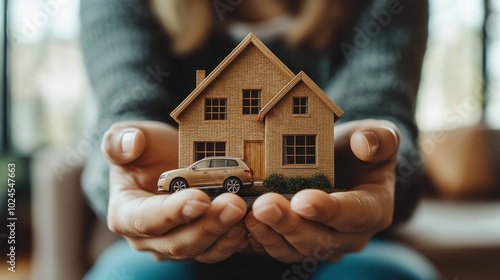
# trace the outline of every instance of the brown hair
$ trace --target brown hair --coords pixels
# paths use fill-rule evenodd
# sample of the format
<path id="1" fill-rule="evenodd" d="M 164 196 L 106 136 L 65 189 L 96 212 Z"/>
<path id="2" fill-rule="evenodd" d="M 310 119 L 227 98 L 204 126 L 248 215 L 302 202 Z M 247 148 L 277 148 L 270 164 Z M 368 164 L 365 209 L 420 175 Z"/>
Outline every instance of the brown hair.
<path id="1" fill-rule="evenodd" d="M 343 0 L 294 0 L 292 1 L 283 1 L 283 4 L 295 19 L 294 24 L 284 36 L 285 41 L 293 47 L 317 51 L 325 50 L 333 44 L 337 44 L 346 35 L 349 28 L 363 6 L 370 1 L 356 0 L 347 1 Z M 170 41 L 171 51 L 176 54 L 188 54 L 204 45 L 217 23 L 216 18 L 216 12 L 212 2 L 207 0 L 149 0 L 150 7 L 155 17 L 161 25 Z"/>

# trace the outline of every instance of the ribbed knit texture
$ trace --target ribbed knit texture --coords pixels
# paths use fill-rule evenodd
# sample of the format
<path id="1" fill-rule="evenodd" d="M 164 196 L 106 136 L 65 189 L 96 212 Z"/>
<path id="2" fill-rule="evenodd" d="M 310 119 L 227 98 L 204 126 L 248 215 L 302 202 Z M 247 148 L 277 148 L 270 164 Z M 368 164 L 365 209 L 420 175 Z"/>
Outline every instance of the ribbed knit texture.
<path id="1" fill-rule="evenodd" d="M 99 104 L 100 128 L 122 120 L 156 120 L 174 124 L 168 114 L 195 88 L 195 69 L 205 69 L 209 74 L 238 43 L 229 38 L 214 34 L 213 38 L 202 51 L 185 58 L 172 58 L 168 52 L 168 41 L 142 0 L 84 0 L 81 5 L 81 15 L 82 27 L 81 42 L 89 77 Z M 427 1 L 401 1 L 402 13 L 392 15 L 387 27 L 381 27 L 377 35 L 369 38 L 369 43 L 345 59 L 340 46 L 335 46 L 328 55 L 307 55 L 288 49 L 278 40 L 264 43 L 296 74 L 302 69 L 346 112 L 336 124 L 359 119 L 386 119 L 395 123 L 401 131 L 401 145 L 398 159 L 395 222 L 407 219 L 411 214 L 417 200 L 420 166 L 416 160 L 419 156 L 416 142 L 417 130 L 414 121 L 415 102 L 427 34 Z M 101 218 L 106 218 L 109 195 L 109 167 L 97 145 L 90 156 L 83 177 L 83 186 L 92 207 Z M 354 47 L 355 27 L 365 31 L 368 23 L 376 20 L 371 12 L 385 10 L 386 0 L 375 0 L 366 7 L 354 26 L 352 38 L 344 41 Z"/>

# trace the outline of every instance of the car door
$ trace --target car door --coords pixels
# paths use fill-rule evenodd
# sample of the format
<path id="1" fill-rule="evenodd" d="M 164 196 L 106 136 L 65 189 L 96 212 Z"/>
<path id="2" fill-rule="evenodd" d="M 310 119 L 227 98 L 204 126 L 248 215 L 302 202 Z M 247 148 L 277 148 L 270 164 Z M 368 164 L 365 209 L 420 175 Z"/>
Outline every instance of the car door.
<path id="1" fill-rule="evenodd" d="M 189 172 L 189 182 L 190 186 L 194 187 L 199 186 L 205 186 L 211 183 L 210 170 L 210 160 L 202 160 L 197 163 L 193 165 Z"/>
<path id="2" fill-rule="evenodd" d="M 217 186 L 222 186 L 224 182 L 225 178 L 229 177 L 229 169 L 226 164 L 227 160 L 225 159 L 212 159 L 211 162 L 210 169 L 210 173 L 211 179 L 213 184 Z"/>

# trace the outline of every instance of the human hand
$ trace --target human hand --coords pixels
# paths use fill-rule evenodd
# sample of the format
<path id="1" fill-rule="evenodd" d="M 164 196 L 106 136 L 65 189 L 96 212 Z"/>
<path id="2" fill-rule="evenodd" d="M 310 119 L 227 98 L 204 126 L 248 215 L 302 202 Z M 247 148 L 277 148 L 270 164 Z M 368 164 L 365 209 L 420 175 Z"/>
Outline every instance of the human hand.
<path id="1" fill-rule="evenodd" d="M 177 168 L 178 154 L 178 133 L 176 129 L 163 123 L 149 121 L 120 122 L 112 126 L 104 136 L 101 148 L 110 163 L 110 196 L 108 210 L 108 227 L 114 232 L 124 236 L 135 250 L 152 252 L 157 259 L 172 259 L 176 260 L 193 259 L 207 263 L 219 262 L 231 256 L 240 246 L 247 247 L 245 226 L 242 219 L 246 212 L 246 205 L 241 198 L 233 194 L 223 194 L 211 201 L 207 194 L 199 190 L 189 189 L 169 195 L 156 195 L 158 176 L 164 171 Z"/>
<path id="2" fill-rule="evenodd" d="M 253 209 L 244 220 L 251 235 L 250 242 L 255 250 L 264 251 L 281 262 L 298 262 L 309 256 L 321 260 L 337 261 L 346 253 L 361 250 L 375 233 L 389 226 L 392 221 L 394 206 L 395 167 L 399 141 L 399 136 L 396 126 L 390 122 L 379 120 L 362 120 L 342 124 L 335 126 L 335 145 L 336 187 L 348 188 L 349 191 L 329 194 L 318 190 L 303 190 L 294 195 L 290 202 L 279 194 L 269 193 L 261 196 L 253 203 Z"/>

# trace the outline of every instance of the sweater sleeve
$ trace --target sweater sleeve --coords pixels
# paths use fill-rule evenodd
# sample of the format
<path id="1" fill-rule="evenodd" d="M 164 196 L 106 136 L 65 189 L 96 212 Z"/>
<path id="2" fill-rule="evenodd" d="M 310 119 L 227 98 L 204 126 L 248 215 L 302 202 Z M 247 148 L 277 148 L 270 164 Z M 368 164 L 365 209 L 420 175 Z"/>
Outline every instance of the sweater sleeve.
<path id="1" fill-rule="evenodd" d="M 418 131 L 414 120 L 415 106 L 423 57 L 425 50 L 427 34 L 428 10 L 427 1 L 395 1 L 373 0 L 362 13 L 353 28 L 352 38 L 341 43 L 336 51 L 342 55 L 343 63 L 338 63 L 326 91 L 335 102 L 344 110 L 345 114 L 339 119 L 339 123 L 362 119 L 385 119 L 394 122 L 399 128 L 401 135 L 401 141 L 396 170 L 396 181 L 394 222 L 397 223 L 408 219 L 411 215 L 418 199 L 418 186 L 421 175 L 421 158 L 417 143 Z"/>
<path id="2" fill-rule="evenodd" d="M 89 78 L 99 105 L 99 122 L 96 129 L 103 134 L 112 123 L 125 120 L 155 120 L 165 122 L 171 122 L 169 113 L 179 102 L 180 96 L 176 96 L 169 91 L 168 84 L 170 69 L 169 61 L 164 54 L 166 44 L 163 33 L 158 26 L 152 19 L 143 1 L 135 0 L 86 0 L 81 2 L 81 46 Z M 100 139 L 94 143 L 93 150 L 88 159 L 86 168 L 82 177 L 82 185 L 92 208 L 100 217 L 105 219 L 107 212 L 107 207 L 109 196 L 108 184 L 109 176 L 109 166 L 100 151 Z"/>

